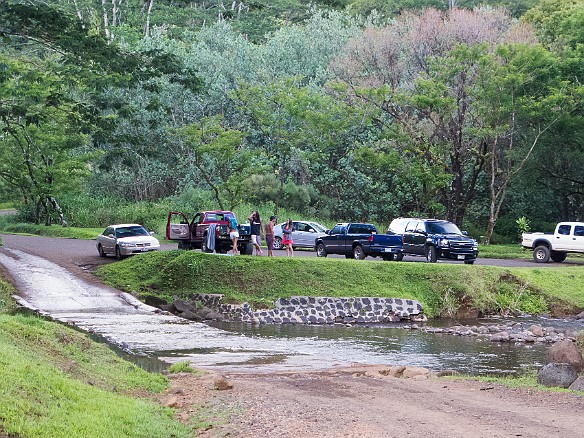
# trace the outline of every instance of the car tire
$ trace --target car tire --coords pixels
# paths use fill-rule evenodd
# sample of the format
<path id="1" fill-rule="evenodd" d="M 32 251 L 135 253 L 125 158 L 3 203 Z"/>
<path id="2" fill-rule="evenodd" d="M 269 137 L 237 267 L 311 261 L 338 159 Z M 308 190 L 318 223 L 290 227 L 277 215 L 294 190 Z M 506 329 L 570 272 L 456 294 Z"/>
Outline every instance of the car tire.
<path id="1" fill-rule="evenodd" d="M 278 250 L 282 249 L 282 239 L 279 237 L 275 237 L 274 240 L 273 245 L 273 249 Z"/>
<path id="2" fill-rule="evenodd" d="M 387 255 L 383 255 L 382 258 L 385 261 L 391 261 L 395 260 L 396 256 L 393 254 L 389 254 Z"/>
<path id="3" fill-rule="evenodd" d="M 551 255 L 550 255 L 553 262 L 560 263 L 562 262 L 566 259 L 567 253 L 563 252 L 555 251 L 551 251 Z"/>
<path id="4" fill-rule="evenodd" d="M 427 262 L 434 263 L 436 263 L 438 258 L 437 252 L 435 247 L 433 246 L 428 246 L 426 250 L 426 258 Z"/>
<path id="5" fill-rule="evenodd" d="M 475 262 L 475 260 L 465 260 L 464 263 L 469 265 L 473 265 Z"/>
<path id="6" fill-rule="evenodd" d="M 360 245 L 356 245 L 353 249 L 353 255 L 356 260 L 364 260 L 366 256 L 362 246 Z"/>
<path id="7" fill-rule="evenodd" d="M 328 255 L 325 247 L 323 243 L 319 243 L 316 248 L 316 251 L 317 257 L 327 257 L 327 255 Z"/>
<path id="8" fill-rule="evenodd" d="M 244 255 L 253 255 L 254 245 L 250 242 L 248 243 L 240 249 L 240 253 Z"/>
<path id="9" fill-rule="evenodd" d="M 398 253 L 400 254 L 395 255 L 394 260 L 397 261 L 402 261 L 404 256 L 404 254 L 402 253 Z"/>
<path id="10" fill-rule="evenodd" d="M 546 263 L 549 261 L 551 254 L 550 249 L 546 246 L 540 245 L 534 249 L 533 254 L 534 261 L 538 263 Z"/>
<path id="11" fill-rule="evenodd" d="M 98 252 L 100 257 L 106 257 L 106 254 L 101 244 L 99 244 L 98 247 Z"/>
<path id="12" fill-rule="evenodd" d="M 115 254 L 116 260 L 122 260 L 123 256 L 122 257 L 121 251 L 119 246 L 116 246 L 115 250 Z"/>

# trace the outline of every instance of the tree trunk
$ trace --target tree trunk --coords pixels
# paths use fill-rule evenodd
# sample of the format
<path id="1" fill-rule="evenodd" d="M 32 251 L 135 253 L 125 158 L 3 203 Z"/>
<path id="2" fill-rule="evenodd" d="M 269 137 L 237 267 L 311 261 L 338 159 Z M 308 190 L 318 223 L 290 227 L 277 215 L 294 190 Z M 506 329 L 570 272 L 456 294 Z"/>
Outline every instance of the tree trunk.
<path id="1" fill-rule="evenodd" d="M 148 37 L 150 33 L 150 21 L 151 11 L 153 7 L 154 1 L 155 0 L 148 0 L 148 6 L 146 14 L 146 21 L 144 29 L 144 37 Z"/>
<path id="2" fill-rule="evenodd" d="M 102 8 L 103 23 L 104 27 L 104 31 L 107 41 L 111 41 L 109 25 L 109 19 L 107 10 L 106 5 L 106 0 L 101 0 Z"/>

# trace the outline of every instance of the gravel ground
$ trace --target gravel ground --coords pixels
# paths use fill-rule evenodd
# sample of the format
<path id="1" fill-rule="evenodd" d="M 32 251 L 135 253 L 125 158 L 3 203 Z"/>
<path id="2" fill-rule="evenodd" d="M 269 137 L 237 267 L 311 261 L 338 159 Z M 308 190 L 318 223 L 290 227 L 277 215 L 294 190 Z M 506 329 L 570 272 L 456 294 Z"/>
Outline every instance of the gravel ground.
<path id="1" fill-rule="evenodd" d="M 219 391 L 213 389 L 213 375 L 199 378 L 184 374 L 173 378 L 173 389 L 161 400 L 176 407 L 178 418 L 185 422 L 210 418 L 214 425 L 201 429 L 198 435 L 204 437 L 389 437 L 408 436 L 440 438 L 467 437 L 582 437 L 584 398 L 573 394 L 522 389 L 510 389 L 499 385 L 467 380 L 455 380 L 448 378 L 418 380 L 382 376 L 378 371 L 384 367 L 368 367 L 348 368 L 316 373 L 287 373 L 251 374 L 224 376 L 233 386 L 232 390 Z"/>

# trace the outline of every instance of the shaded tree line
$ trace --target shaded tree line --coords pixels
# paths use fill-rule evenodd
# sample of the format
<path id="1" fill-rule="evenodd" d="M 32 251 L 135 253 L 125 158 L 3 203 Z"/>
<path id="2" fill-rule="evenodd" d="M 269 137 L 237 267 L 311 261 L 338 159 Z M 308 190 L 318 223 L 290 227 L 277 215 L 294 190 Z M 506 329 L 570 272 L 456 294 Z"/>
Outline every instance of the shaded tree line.
<path id="1" fill-rule="evenodd" d="M 0 166 L 0 194 L 34 206 L 34 221 L 49 222 L 60 193 L 74 191 L 139 200 L 164 198 L 195 188 L 209 194 L 219 208 L 232 208 L 244 202 L 271 203 L 323 218 L 387 222 L 398 215 L 429 215 L 476 226 L 487 241 L 512 218 L 526 215 L 537 222 L 582 218 L 582 170 L 584 159 L 582 127 L 582 0 L 524 2 L 515 10 L 420 2 L 402 3 L 378 13 L 357 10 L 366 3 L 328 5 L 250 36 L 241 26 L 260 27 L 265 17 L 244 4 L 235 16 L 196 24 L 188 9 L 201 10 L 203 3 L 66 0 L 41 2 L 8 0 L 0 5 L 0 34 L 7 42 L 0 52 L 0 110 L 2 162 Z"/>

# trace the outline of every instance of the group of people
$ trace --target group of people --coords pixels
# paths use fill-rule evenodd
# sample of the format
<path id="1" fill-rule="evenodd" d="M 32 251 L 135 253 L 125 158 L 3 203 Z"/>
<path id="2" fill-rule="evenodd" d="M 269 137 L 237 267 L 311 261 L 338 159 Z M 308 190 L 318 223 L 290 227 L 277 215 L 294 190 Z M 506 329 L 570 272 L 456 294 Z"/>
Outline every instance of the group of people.
<path id="1" fill-rule="evenodd" d="M 251 226 L 251 242 L 254 247 L 255 255 L 264 255 L 261 246 L 261 241 L 262 235 L 265 235 L 265 239 L 267 247 L 267 256 L 273 256 L 274 242 L 275 239 L 274 228 L 277 218 L 273 214 L 265 225 L 265 233 L 263 223 L 259 213 L 256 209 L 248 216 L 248 220 Z M 289 218 L 282 227 L 283 238 L 282 239 L 282 244 L 286 251 L 286 256 L 293 256 L 294 251 L 292 246 L 293 242 L 291 235 L 293 228 L 293 221 Z M 233 244 L 233 255 L 237 255 L 240 253 L 236 246 L 239 238 L 239 234 L 235 218 L 231 218 L 229 225 L 230 238 Z"/>

